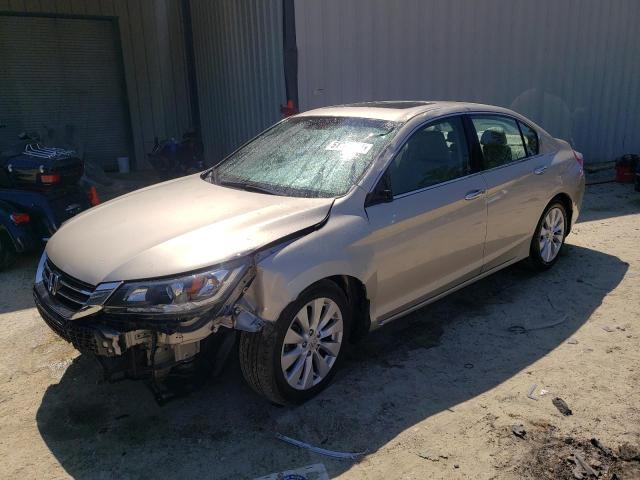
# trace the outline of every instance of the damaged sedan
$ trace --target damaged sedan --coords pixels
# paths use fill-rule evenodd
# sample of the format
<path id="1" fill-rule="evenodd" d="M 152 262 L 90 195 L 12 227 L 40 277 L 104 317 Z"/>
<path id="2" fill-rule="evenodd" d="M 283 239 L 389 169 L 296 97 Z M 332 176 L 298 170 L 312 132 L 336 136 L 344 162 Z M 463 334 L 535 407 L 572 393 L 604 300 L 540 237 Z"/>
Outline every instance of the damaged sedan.
<path id="1" fill-rule="evenodd" d="M 162 382 L 174 374 L 219 370 L 238 338 L 241 370 L 250 386 L 274 403 L 303 403 L 328 385 L 343 359 L 348 345 L 370 331 L 520 260 L 525 260 L 538 271 L 554 266 L 579 211 L 584 189 L 583 158 L 564 141 L 556 139 L 525 117 L 504 108 L 453 102 L 372 102 L 315 109 L 279 122 L 205 172 L 145 188 L 104 203 L 68 221 L 50 239 L 38 267 L 34 288 L 35 303 L 44 321 L 81 352 L 96 356 L 110 378 L 151 378 L 157 394 L 163 395 Z"/>

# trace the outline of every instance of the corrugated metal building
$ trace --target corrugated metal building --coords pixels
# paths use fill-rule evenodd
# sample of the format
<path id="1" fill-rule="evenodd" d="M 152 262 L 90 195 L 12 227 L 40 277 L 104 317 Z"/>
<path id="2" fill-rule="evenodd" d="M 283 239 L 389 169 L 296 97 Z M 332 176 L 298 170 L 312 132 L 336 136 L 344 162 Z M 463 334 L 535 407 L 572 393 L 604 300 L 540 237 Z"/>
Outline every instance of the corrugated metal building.
<path id="1" fill-rule="evenodd" d="M 282 29 L 282 0 L 190 0 L 193 22 L 193 39 L 201 113 L 201 123 L 206 153 L 209 158 L 219 159 L 268 126 L 281 119 L 280 106 L 285 100 Z"/>
<path id="2" fill-rule="evenodd" d="M 319 106 L 375 99 L 425 99 L 473 101 L 509 107 L 531 118 L 556 136 L 571 140 L 575 147 L 584 153 L 587 161 L 606 161 L 624 153 L 640 151 L 640 45 L 637 28 L 640 17 L 640 2 L 636 0 L 487 0 L 479 1 L 457 0 L 297 0 L 295 4 L 299 67 L 299 102 L 302 110 Z"/>
<path id="3" fill-rule="evenodd" d="M 570 139 L 589 161 L 609 160 L 623 153 L 640 151 L 640 47 L 635 30 L 640 11 L 638 0 L 537 0 L 485 0 L 479 3 L 463 0 L 31 0 L 0 0 L 0 123 L 15 124 L 13 129 L 0 130 L 0 144 L 19 126 L 26 129 L 54 125 L 62 132 L 70 122 L 83 140 L 87 157 L 93 156 L 106 166 L 115 165 L 115 156 L 130 155 L 140 169 L 156 138 L 177 137 L 190 128 L 201 127 L 208 163 L 215 161 L 281 117 L 280 106 L 286 102 L 285 83 L 302 110 L 324 105 L 375 99 L 455 99 L 508 106 L 536 120 L 554 135 Z M 295 30 L 298 62 L 284 54 L 283 11 L 294 7 L 296 16 L 286 26 Z M 285 82 L 285 72 L 297 82 Z"/>

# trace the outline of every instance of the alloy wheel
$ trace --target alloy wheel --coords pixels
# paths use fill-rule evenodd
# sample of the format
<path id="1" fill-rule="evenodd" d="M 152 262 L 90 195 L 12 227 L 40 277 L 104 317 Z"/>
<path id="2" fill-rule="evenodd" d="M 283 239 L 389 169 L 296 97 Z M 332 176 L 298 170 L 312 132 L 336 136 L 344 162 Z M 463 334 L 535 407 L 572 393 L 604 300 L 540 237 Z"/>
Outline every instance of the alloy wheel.
<path id="1" fill-rule="evenodd" d="M 281 352 L 281 366 L 284 377 L 289 385 L 298 390 L 306 390 L 320 383 L 329 373 L 337 360 L 342 344 L 344 329 L 342 313 L 337 304 L 329 298 L 316 298 L 303 306 L 295 316 L 289 326 L 285 335 Z"/>
<path id="2" fill-rule="evenodd" d="M 559 207 L 554 207 L 548 211 L 544 219 L 540 228 L 539 239 L 540 255 L 543 261 L 548 263 L 553 261 L 558 254 L 563 243 L 565 230 L 565 217 L 563 212 Z"/>

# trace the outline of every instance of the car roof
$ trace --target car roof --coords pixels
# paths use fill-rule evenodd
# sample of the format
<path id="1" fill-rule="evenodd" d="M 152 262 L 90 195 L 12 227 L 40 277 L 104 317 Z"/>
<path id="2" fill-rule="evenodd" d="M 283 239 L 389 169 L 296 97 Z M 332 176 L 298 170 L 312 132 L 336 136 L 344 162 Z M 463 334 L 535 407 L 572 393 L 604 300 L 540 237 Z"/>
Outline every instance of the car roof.
<path id="1" fill-rule="evenodd" d="M 299 117 L 315 116 L 354 117 L 376 119 L 399 122 L 403 123 L 418 115 L 425 113 L 430 113 L 434 116 L 455 113 L 462 113 L 470 111 L 515 114 L 510 110 L 496 106 L 465 102 L 445 101 L 372 101 L 317 108 L 295 115 Z"/>

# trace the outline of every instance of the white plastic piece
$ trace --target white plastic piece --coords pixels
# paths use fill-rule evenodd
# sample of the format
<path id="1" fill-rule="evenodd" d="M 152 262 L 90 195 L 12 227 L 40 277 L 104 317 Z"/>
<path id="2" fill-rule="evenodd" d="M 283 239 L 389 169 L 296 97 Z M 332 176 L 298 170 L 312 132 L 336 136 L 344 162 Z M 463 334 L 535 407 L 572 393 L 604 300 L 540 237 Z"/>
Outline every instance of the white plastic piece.
<path id="1" fill-rule="evenodd" d="M 276 438 L 293 445 L 298 447 L 307 449 L 313 452 L 330 457 L 334 458 L 347 459 L 356 459 L 366 454 L 366 451 L 360 452 L 341 452 L 324 449 L 319 447 L 313 446 L 304 442 L 276 433 Z"/>

